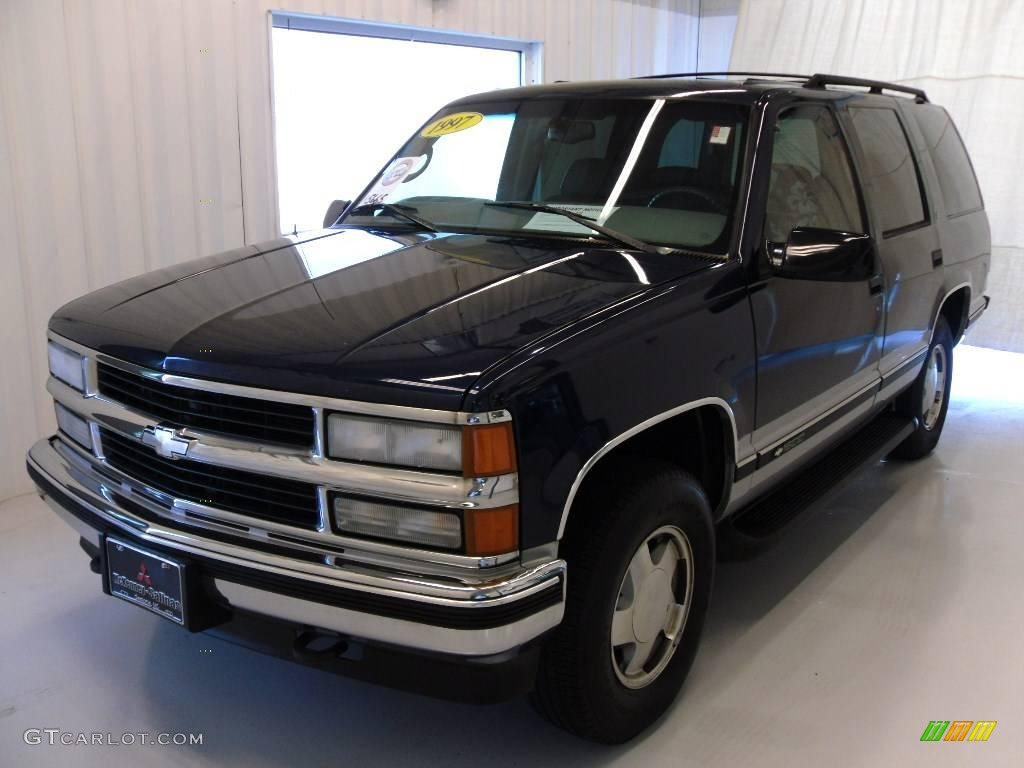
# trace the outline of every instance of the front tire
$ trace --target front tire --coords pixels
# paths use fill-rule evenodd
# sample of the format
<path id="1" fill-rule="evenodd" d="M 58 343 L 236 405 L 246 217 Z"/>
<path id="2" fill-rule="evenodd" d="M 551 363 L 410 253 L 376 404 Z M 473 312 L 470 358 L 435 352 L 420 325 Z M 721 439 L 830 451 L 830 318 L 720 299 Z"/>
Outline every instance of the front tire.
<path id="1" fill-rule="evenodd" d="M 714 531 L 708 499 L 694 477 L 667 463 L 629 458 L 611 461 L 578 497 L 562 547 L 568 566 L 568 586 L 565 618 L 543 647 L 537 681 L 531 701 L 536 709 L 553 723 L 584 738 L 612 745 L 630 740 L 658 719 L 674 700 L 695 657 L 709 601 L 715 562 Z"/>
<path id="2" fill-rule="evenodd" d="M 939 315 L 924 365 L 913 385 L 896 399 L 896 413 L 918 419 L 918 428 L 890 453 L 890 457 L 905 460 L 915 460 L 930 455 L 939 441 L 947 414 L 952 380 L 953 352 L 953 338 L 947 320 Z"/>

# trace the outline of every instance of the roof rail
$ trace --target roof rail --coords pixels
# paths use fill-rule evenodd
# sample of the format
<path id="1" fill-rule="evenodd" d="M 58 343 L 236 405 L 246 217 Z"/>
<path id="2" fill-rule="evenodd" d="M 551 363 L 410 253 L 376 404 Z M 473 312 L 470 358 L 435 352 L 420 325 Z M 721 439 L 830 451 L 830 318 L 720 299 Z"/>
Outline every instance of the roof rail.
<path id="1" fill-rule="evenodd" d="M 741 72 L 703 72 L 673 73 L 639 76 L 630 79 L 706 78 L 716 77 L 743 78 L 770 78 L 802 81 L 802 85 L 807 88 L 825 89 L 829 85 L 864 87 L 874 94 L 882 94 L 885 90 L 913 95 L 918 103 L 927 103 L 929 100 L 924 90 L 890 82 L 818 73 L 811 76 L 795 74 L 764 72 Z"/>
<path id="2" fill-rule="evenodd" d="M 759 72 L 705 72 L 671 73 L 641 76 L 634 77 L 630 79 L 657 79 L 680 78 L 741 77 L 766 77 L 801 80 L 804 81 L 808 80 L 808 75 Z"/>
<path id="3" fill-rule="evenodd" d="M 929 100 L 924 90 L 908 86 L 883 81 L 823 74 L 815 74 L 807 80 L 804 86 L 808 88 L 819 88 L 823 89 L 829 85 L 867 87 L 870 93 L 881 94 L 885 90 L 909 94 L 915 96 L 915 100 L 920 103 L 927 103 Z"/>

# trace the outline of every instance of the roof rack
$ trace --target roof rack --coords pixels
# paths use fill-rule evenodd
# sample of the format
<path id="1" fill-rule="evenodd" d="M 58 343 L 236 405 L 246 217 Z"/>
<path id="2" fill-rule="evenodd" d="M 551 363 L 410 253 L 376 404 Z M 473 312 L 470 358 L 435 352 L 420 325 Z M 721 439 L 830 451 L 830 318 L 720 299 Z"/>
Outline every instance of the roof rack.
<path id="1" fill-rule="evenodd" d="M 921 89 L 889 82 L 817 73 L 812 76 L 797 74 L 762 72 L 689 72 L 640 76 L 631 79 L 705 78 L 717 77 L 744 78 L 769 78 L 801 81 L 802 86 L 808 88 L 825 89 L 828 85 L 861 87 L 868 88 L 870 93 L 882 94 L 885 90 L 913 95 L 918 102 L 925 103 L 929 101 L 925 91 Z"/>
<path id="2" fill-rule="evenodd" d="M 804 81 L 808 80 L 808 75 L 761 72 L 744 72 L 703 72 L 673 73 L 639 76 L 631 79 L 653 79 L 686 78 L 735 77 L 766 77 L 788 79 L 792 79 Z"/>
<path id="3" fill-rule="evenodd" d="M 803 87 L 824 89 L 827 85 L 852 86 L 868 88 L 870 93 L 877 94 L 882 94 L 884 90 L 892 91 L 909 94 L 915 96 L 916 101 L 920 103 L 927 103 L 929 100 L 924 90 L 908 86 L 883 81 L 823 74 L 815 74 L 807 80 Z"/>

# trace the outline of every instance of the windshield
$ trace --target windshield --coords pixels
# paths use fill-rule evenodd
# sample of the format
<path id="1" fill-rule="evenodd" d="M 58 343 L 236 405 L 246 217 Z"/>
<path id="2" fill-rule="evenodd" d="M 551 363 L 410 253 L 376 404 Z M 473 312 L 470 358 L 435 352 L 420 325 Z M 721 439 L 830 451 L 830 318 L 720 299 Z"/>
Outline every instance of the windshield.
<path id="1" fill-rule="evenodd" d="M 441 231 L 512 232 L 574 236 L 629 241 L 721 253 L 726 252 L 742 164 L 746 107 L 694 98 L 644 99 L 532 99 L 501 102 L 485 101 L 443 110 L 408 142 L 351 210 L 344 224 L 409 226 L 417 223 L 407 213 Z M 588 219 L 604 227 L 604 235 L 585 226 Z M 494 206 L 495 201 L 525 204 L 514 206 Z M 576 216 L 559 215 L 561 209 Z"/>

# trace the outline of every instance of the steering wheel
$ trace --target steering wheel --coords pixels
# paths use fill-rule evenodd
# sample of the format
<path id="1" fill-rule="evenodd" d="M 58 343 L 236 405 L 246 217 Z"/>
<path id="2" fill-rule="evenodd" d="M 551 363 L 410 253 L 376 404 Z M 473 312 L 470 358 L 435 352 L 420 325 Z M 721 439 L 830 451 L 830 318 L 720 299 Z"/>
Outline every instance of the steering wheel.
<path id="1" fill-rule="evenodd" d="M 678 206 L 660 206 L 656 204 L 665 197 L 676 195 L 688 197 L 699 202 L 701 206 L 698 210 L 711 213 L 726 214 L 727 210 L 720 200 L 710 192 L 702 188 L 687 186 L 679 186 L 662 190 L 654 194 L 646 205 L 650 208 L 657 207 L 680 207 Z"/>

